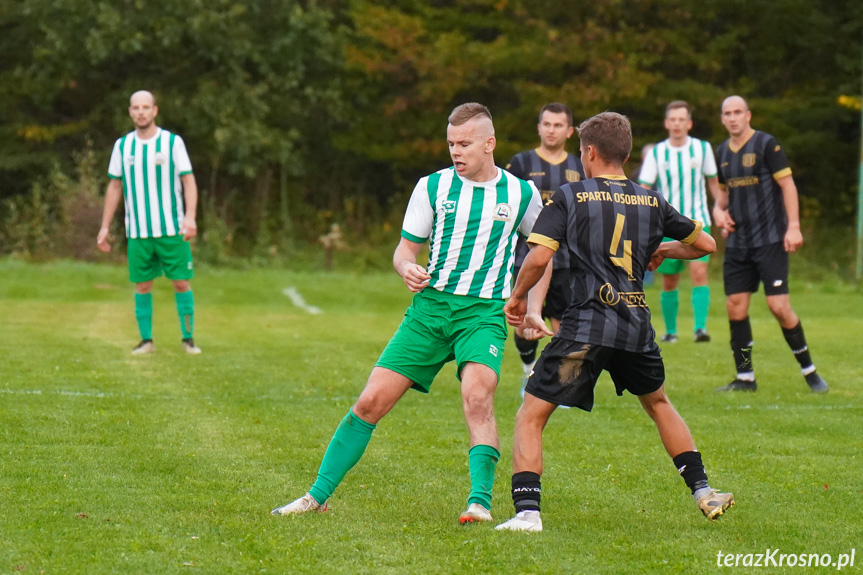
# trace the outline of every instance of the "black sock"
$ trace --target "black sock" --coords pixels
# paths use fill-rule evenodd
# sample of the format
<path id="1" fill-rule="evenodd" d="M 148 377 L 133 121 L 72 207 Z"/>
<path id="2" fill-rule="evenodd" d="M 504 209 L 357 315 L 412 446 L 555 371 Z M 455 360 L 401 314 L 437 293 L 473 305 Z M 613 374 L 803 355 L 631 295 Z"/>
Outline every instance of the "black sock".
<path id="1" fill-rule="evenodd" d="M 538 344 L 538 340 L 528 340 L 516 335 L 514 337 L 516 346 L 522 361 L 525 364 L 529 364 L 535 361 Z"/>
<path id="2" fill-rule="evenodd" d="M 800 365 L 802 370 L 806 370 L 813 367 L 811 358 L 805 338 L 802 325 L 799 321 L 796 327 L 789 329 L 782 328 L 783 334 L 796 359 Z"/>
<path id="3" fill-rule="evenodd" d="M 691 490 L 692 493 L 699 489 L 709 487 L 708 480 L 702 461 L 700 453 L 696 451 L 689 451 L 676 455 L 673 459 L 674 464 L 683 478 L 686 484 Z"/>
<path id="4" fill-rule="evenodd" d="M 731 347 L 738 374 L 741 373 L 754 372 L 752 361 L 752 347 L 754 343 L 752 337 L 752 332 L 749 318 L 748 317 L 743 320 L 730 320 L 731 342 Z"/>
<path id="5" fill-rule="evenodd" d="M 541 482 L 539 474 L 532 472 L 521 472 L 513 474 L 511 482 L 512 490 L 512 496 L 516 513 L 523 511 L 530 510 L 540 511 L 541 489 Z"/>

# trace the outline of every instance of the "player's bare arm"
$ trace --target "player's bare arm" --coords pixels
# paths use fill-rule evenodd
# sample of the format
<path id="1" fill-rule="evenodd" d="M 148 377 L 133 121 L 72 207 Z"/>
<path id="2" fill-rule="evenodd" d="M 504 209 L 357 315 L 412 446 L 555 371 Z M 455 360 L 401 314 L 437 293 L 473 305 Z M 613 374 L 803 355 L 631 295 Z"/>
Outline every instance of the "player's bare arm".
<path id="1" fill-rule="evenodd" d="M 784 247 L 787 252 L 794 253 L 803 243 L 803 236 L 800 228 L 799 215 L 798 192 L 792 176 L 788 175 L 776 181 L 782 189 L 784 206 L 785 206 L 788 223 L 788 227 L 784 239 Z"/>
<path id="2" fill-rule="evenodd" d="M 716 226 L 723 230 L 724 235 L 733 232 L 735 228 L 735 222 L 731 217 L 728 210 L 729 202 L 729 198 L 727 190 L 722 186 L 716 183 L 715 187 L 710 184 L 710 179 L 708 179 L 709 188 L 715 200 L 713 211 L 713 218 Z"/>
<path id="3" fill-rule="evenodd" d="M 521 326 L 521 337 L 528 340 L 536 340 L 555 334 L 548 327 L 542 316 L 542 309 L 550 285 L 553 272 L 553 259 L 548 263 L 544 272 L 539 281 L 528 291 L 527 298 L 527 310 Z"/>
<path id="4" fill-rule="evenodd" d="M 537 284 L 546 272 L 555 250 L 539 245 L 533 245 L 523 263 L 511 296 L 504 308 L 504 312 L 510 325 L 521 326 L 528 310 L 527 293 Z M 543 293 L 535 292 L 530 297 L 543 302 L 548 286 L 547 281 Z"/>
<path id="5" fill-rule="evenodd" d="M 402 237 L 394 253 L 393 260 L 393 265 L 396 272 L 402 277 L 407 288 L 413 292 L 418 292 L 425 288 L 428 284 L 430 277 L 425 268 L 417 264 L 417 258 L 425 244 L 414 242 Z"/>
<path id="6" fill-rule="evenodd" d="M 664 259 L 671 258 L 669 259 L 690 260 L 697 259 L 715 252 L 716 248 L 715 240 L 709 234 L 702 230 L 699 235 L 693 243 L 688 245 L 678 241 L 663 242 L 652 256 L 647 269 L 654 272 Z"/>
<path id="7" fill-rule="evenodd" d="M 107 188 L 101 225 L 97 237 L 97 246 L 100 251 L 107 253 L 111 251 L 111 246 L 108 240 L 111 221 L 122 197 L 122 182 L 118 179 L 111 179 Z"/>
<path id="8" fill-rule="evenodd" d="M 181 229 L 183 235 L 183 239 L 187 241 L 197 235 L 196 213 L 198 200 L 198 190 L 194 174 L 190 173 L 181 176 L 181 181 L 183 189 L 185 205 L 185 211 Z"/>

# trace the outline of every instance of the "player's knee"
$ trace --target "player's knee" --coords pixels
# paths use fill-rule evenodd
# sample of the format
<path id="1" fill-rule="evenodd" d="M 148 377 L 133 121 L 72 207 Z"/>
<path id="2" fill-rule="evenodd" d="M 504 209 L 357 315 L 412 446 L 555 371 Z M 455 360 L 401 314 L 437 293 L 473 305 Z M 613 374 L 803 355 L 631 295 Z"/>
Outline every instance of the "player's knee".
<path id="1" fill-rule="evenodd" d="M 644 395 L 638 396 L 642 406 L 645 411 L 652 419 L 656 418 L 658 412 L 662 410 L 665 407 L 670 406 L 670 403 L 664 389 L 664 385 L 655 391 Z"/>
<path id="2" fill-rule="evenodd" d="M 465 416 L 468 421 L 482 421 L 486 420 L 493 415 L 493 394 L 486 390 L 474 386 L 463 393 L 463 407 Z"/>

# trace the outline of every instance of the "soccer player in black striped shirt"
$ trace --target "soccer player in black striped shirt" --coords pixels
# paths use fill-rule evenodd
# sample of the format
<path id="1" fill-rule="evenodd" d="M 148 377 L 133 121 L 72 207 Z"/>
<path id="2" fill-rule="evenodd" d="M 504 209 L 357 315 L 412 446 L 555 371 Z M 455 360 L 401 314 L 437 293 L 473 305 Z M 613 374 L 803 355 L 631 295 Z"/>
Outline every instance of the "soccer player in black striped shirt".
<path id="1" fill-rule="evenodd" d="M 757 387 L 752 361 L 753 336 L 748 314 L 751 295 L 758 290 L 759 283 L 763 283 L 768 308 L 777 320 L 811 390 L 818 393 L 828 392 L 828 385 L 817 372 L 810 355 L 801 323 L 790 303 L 788 279 L 789 254 L 794 252 L 804 243 L 800 229 L 797 191 L 785 153 L 772 135 L 750 128 L 751 113 L 745 100 L 739 96 L 729 96 L 722 104 L 722 121 L 731 136 L 717 148 L 720 190 L 714 206 L 714 220 L 727 236 L 723 273 L 732 349 L 737 371 L 735 380 L 716 391 L 756 391 Z"/>
<path id="2" fill-rule="evenodd" d="M 585 179 L 581 158 L 565 151 L 566 141 L 575 133 L 571 109 L 563 103 L 555 102 L 546 105 L 541 109 L 537 128 L 540 138 L 539 148 L 517 153 L 505 168 L 517 177 L 534 183 L 540 192 L 544 203 L 564 184 Z M 569 257 L 564 249 L 554 254 L 553 273 L 542 312 L 543 317 L 549 318 L 553 333 L 558 331 L 562 315 L 571 300 Z M 520 328 L 515 329 L 514 340 L 522 362 L 524 374 L 522 385 L 522 392 L 535 363 L 538 341 L 525 339 Z M 528 251 L 527 242 L 519 235 L 516 250 L 516 257 L 514 265 L 513 282 L 517 280 L 518 273 Z"/>
<path id="3" fill-rule="evenodd" d="M 501 530 L 542 531 L 540 512 L 542 460 L 542 430 L 558 405 L 592 409 L 595 383 L 603 370 L 609 371 L 619 396 L 626 390 L 637 397 L 657 426 L 661 440 L 705 516 L 712 521 L 734 503 L 733 494 L 711 490 L 698 450 L 684 421 L 671 404 L 664 389 L 665 372 L 642 286 L 645 268 L 655 269 L 665 258 L 695 259 L 716 251 L 714 239 L 702 230 L 702 224 L 682 216 L 657 191 L 646 189 L 627 179 L 622 168 L 632 149 L 631 127 L 626 116 L 606 111 L 580 124 L 581 157 L 588 180 L 562 186 L 545 205 L 528 239 L 531 249 L 504 310 L 511 325 L 524 325 L 526 338 L 538 333 L 550 334 L 538 312 L 537 296 L 542 295 L 549 276 L 546 267 L 556 250 L 568 250 L 570 258 L 573 298 L 562 319 L 560 330 L 544 349 L 527 384 L 524 401 L 517 415 L 514 437 L 512 491 L 516 516 L 496 528 Z M 531 292 L 529 307 L 525 294 L 539 281 L 539 289 Z M 679 240 L 663 242 L 663 236 Z"/>

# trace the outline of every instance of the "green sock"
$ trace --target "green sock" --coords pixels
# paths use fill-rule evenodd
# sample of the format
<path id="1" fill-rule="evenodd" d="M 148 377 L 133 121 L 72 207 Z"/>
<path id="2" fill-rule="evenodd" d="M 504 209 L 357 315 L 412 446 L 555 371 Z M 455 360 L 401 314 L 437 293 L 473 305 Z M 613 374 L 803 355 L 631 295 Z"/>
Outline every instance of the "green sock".
<path id="1" fill-rule="evenodd" d="M 175 298 L 183 339 L 188 339 L 193 337 L 194 319 L 194 300 L 193 293 L 190 289 L 189 291 L 180 293 L 175 293 Z"/>
<path id="2" fill-rule="evenodd" d="M 135 300 L 135 313 L 142 341 L 152 339 L 152 317 L 153 313 L 152 298 L 152 293 L 143 294 L 135 293 L 134 302 Z"/>
<path id="3" fill-rule="evenodd" d="M 479 444 L 469 450 L 469 464 L 471 487 L 468 504 L 478 503 L 487 509 L 491 509 L 491 493 L 493 485 L 496 466 L 500 456 L 500 452 L 492 446 Z"/>
<path id="4" fill-rule="evenodd" d="M 678 298 L 678 290 L 673 290 L 671 291 L 665 291 L 661 292 L 661 306 L 663 317 L 666 327 L 666 333 L 673 334 L 677 333 Z"/>
<path id="5" fill-rule="evenodd" d="M 692 301 L 694 316 L 694 330 L 706 329 L 706 322 L 708 314 L 710 302 L 710 290 L 709 286 L 698 286 L 693 288 L 692 293 Z"/>
<path id="6" fill-rule="evenodd" d="M 350 410 L 340 423 L 333 436 L 325 453 L 315 482 L 309 492 L 315 500 L 322 504 L 328 499 L 347 473 L 361 458 L 369 442 L 376 425 L 368 423 L 358 417 Z"/>

